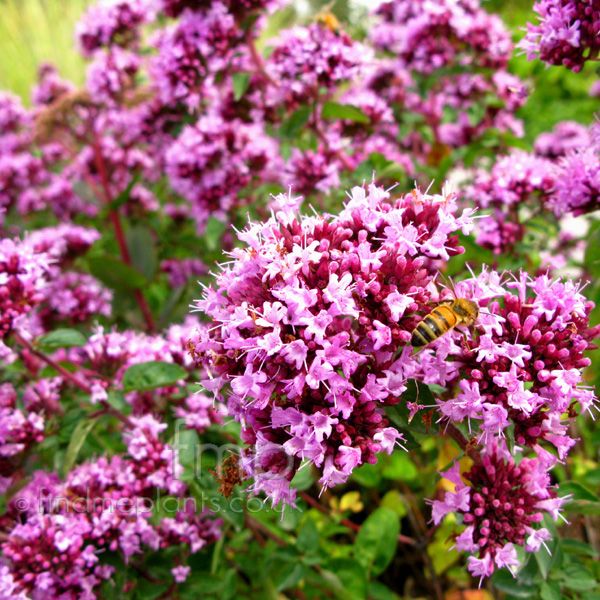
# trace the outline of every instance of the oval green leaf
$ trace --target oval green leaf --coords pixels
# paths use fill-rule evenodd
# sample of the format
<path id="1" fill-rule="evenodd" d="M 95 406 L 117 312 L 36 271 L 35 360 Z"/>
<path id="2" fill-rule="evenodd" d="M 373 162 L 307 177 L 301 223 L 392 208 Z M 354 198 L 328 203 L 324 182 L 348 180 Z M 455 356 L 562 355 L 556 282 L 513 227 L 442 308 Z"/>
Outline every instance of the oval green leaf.
<path id="1" fill-rule="evenodd" d="M 399 516 L 390 509 L 381 507 L 374 511 L 362 525 L 355 542 L 354 551 L 356 558 L 366 569 L 370 569 L 372 575 L 378 575 L 386 569 L 395 555 L 398 542 L 398 537 L 400 529 Z"/>
<path id="2" fill-rule="evenodd" d="M 124 392 L 139 391 L 144 391 L 175 384 L 180 380 L 187 378 L 187 372 L 181 367 L 173 363 L 158 361 L 151 361 L 133 365 L 124 373 L 122 383 Z"/>
<path id="3" fill-rule="evenodd" d="M 354 106 L 335 103 L 333 102 L 327 102 L 323 105 L 322 116 L 323 119 L 341 119 L 348 120 L 359 123 L 368 124 L 370 121 L 369 117 L 360 109 Z"/>
<path id="4" fill-rule="evenodd" d="M 112 289 L 123 290 L 139 289 L 147 283 L 146 278 L 138 271 L 133 267 L 126 264 L 117 258 L 107 255 L 95 256 L 88 259 L 90 271 L 96 278 Z"/>
<path id="5" fill-rule="evenodd" d="M 91 419 L 82 419 L 75 428 L 72 435 L 66 452 L 62 470 L 65 476 L 70 471 L 76 460 L 80 450 L 84 443 L 89 433 L 95 425 L 97 418 L 93 418 Z"/>
<path id="6" fill-rule="evenodd" d="M 58 329 L 38 338 L 37 341 L 39 345 L 49 349 L 76 347 L 84 346 L 87 342 L 86 338 L 78 331 L 73 329 Z"/>

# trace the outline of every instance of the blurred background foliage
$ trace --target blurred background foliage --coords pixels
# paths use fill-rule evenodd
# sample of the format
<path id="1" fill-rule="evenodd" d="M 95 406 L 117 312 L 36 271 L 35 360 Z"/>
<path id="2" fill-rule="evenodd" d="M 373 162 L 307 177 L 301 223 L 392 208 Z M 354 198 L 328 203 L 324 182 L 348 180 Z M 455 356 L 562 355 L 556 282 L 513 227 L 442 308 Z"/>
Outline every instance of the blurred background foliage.
<path id="1" fill-rule="evenodd" d="M 79 84 L 84 80 L 85 63 L 74 47 L 74 26 L 84 9 L 92 0 L 0 0 L 0 89 L 8 89 L 21 96 L 28 105 L 31 87 L 36 79 L 37 66 L 45 60 L 56 64 L 61 75 Z M 599 107 L 599 99 L 588 96 L 589 88 L 598 76 L 600 67 L 590 61 L 581 73 L 577 74 L 561 68 L 548 68 L 540 61 L 528 62 L 523 54 L 511 59 L 510 70 L 527 82 L 531 94 L 528 101 L 518 114 L 525 122 L 525 141 L 528 150 L 537 135 L 552 128 L 560 120 L 575 120 L 589 125 L 593 114 Z M 319 0 L 297 0 L 284 10 L 276 13 L 263 34 L 263 40 L 270 38 L 279 29 L 310 20 L 325 8 L 333 12 L 350 32 L 361 38 L 368 26 L 367 11 L 380 3 L 376 0 L 338 0 L 332 3 Z M 533 3 L 520 0 L 482 0 L 482 6 L 489 12 L 498 14 L 513 31 L 513 39 L 517 42 L 524 34 L 521 30 L 528 21 L 535 22 L 536 16 L 532 9 Z"/>
<path id="2" fill-rule="evenodd" d="M 263 548 L 255 543 L 247 550 L 251 534 L 237 513 L 225 514 L 226 526 L 237 531 L 224 554 L 230 565 L 226 576 L 205 577 L 191 588 L 189 597 L 233 598 L 236 593 L 233 578 L 235 570 L 247 574 L 247 590 L 262 589 L 269 599 L 305 580 L 318 591 L 321 581 L 311 581 L 314 566 L 332 586 L 323 595 L 345 597 L 339 590 L 354 589 L 358 598 L 367 596 L 383 600 L 398 598 L 376 580 L 367 582 L 365 571 L 394 588 L 407 572 L 412 576 L 403 589 L 410 596 L 410 587 L 427 588 L 420 578 L 446 577 L 457 585 L 466 583 L 468 576 L 456 552 L 448 552 L 453 524 L 447 521 L 429 541 L 419 504 L 435 492 L 436 470 L 446 467 L 458 451 L 428 432 L 416 437 L 421 453 L 384 455 L 376 466 L 366 465 L 356 470 L 347 487 L 325 495 L 326 511 L 309 503 L 310 497 L 301 495 L 298 511 L 290 511 L 282 518 L 267 509 L 251 516 L 253 524 L 267 530 Z M 14 91 L 28 104 L 39 63 L 49 61 L 56 65 L 61 75 L 80 85 L 84 80 L 85 63 L 74 47 L 74 26 L 84 9 L 93 0 L 0 0 L 0 88 Z M 530 98 L 517 115 L 525 121 L 525 148 L 530 149 L 535 138 L 561 120 L 575 120 L 588 125 L 600 107 L 600 99 L 589 97 L 589 88 L 598 76 L 599 67 L 590 62 L 579 75 L 562 68 L 548 68 L 540 61 L 528 62 L 524 54 L 512 58 L 509 70 L 523 79 L 531 90 Z M 496 578 L 496 586 L 515 599 L 533 597 L 539 587 L 542 600 L 561 600 L 559 584 L 581 586 L 572 588 L 568 598 L 600 599 L 598 591 L 588 592 L 600 577 L 600 564 L 587 546 L 575 540 L 548 558 L 546 554 L 531 559 L 528 572 L 530 588 L 509 576 Z M 312 20 L 324 8 L 331 10 L 358 39 L 368 29 L 367 4 L 339 0 L 334 4 L 311 0 L 295 3 L 272 17 L 262 37 L 263 43 L 282 28 Z M 585 495 L 587 488 L 596 489 L 600 480 L 600 469 L 590 457 L 597 456 L 600 434 L 588 418 L 578 420 L 579 434 L 587 451 L 573 454 L 573 460 L 555 471 L 560 482 L 573 478 L 581 489 L 568 488 L 578 501 L 596 502 Z M 481 0 L 488 12 L 497 13 L 512 30 L 515 42 L 525 34 L 519 29 L 536 20 L 532 0 Z M 421 549 L 428 546 L 424 569 L 414 563 L 416 552 L 404 546 L 396 553 L 397 528 L 400 519 L 409 519 Z M 209 262 L 218 258 L 223 224 L 212 219 L 198 251 Z M 598 256 L 600 221 L 596 221 L 589 233 L 590 253 L 585 260 L 586 273 L 599 282 L 600 275 Z M 168 306 L 167 318 L 183 317 L 188 310 L 188 296 L 196 297 L 196 289 L 180 291 Z M 582 524 L 597 532 L 597 515 L 583 514 L 579 504 L 571 517 L 574 531 Z M 364 532 L 350 545 L 344 536 L 351 519 L 363 521 Z M 302 492 L 314 486 L 314 477 L 307 468 L 293 484 Z M 540 571 L 547 575 L 551 564 L 535 564 L 543 559 L 562 563 L 563 569 L 540 584 Z M 217 573 L 220 552 L 214 551 L 212 565 L 193 565 L 197 569 Z M 481 249 L 470 245 L 464 258 L 487 260 Z M 216 494 L 215 482 L 208 476 L 200 493 Z M 600 306 L 600 286 L 597 282 L 587 293 Z M 169 233 L 153 223 L 162 243 L 169 244 Z M 471 600 L 490 600 L 487 592 L 472 590 Z M 579 556 L 590 558 L 592 572 L 584 568 Z M 126 296 L 117 295 L 115 304 L 127 308 Z M 383 537 L 391 531 L 393 544 L 382 544 Z M 600 308 L 596 308 L 592 326 L 600 320 Z M 447 599 L 468 598 L 448 592 Z M 594 362 L 599 365 L 600 351 L 595 351 Z M 186 246 L 181 237 L 172 243 Z M 599 381 L 598 372 L 589 375 Z M 189 245 L 198 244 L 194 236 Z M 371 513 L 373 505 L 381 508 Z"/>

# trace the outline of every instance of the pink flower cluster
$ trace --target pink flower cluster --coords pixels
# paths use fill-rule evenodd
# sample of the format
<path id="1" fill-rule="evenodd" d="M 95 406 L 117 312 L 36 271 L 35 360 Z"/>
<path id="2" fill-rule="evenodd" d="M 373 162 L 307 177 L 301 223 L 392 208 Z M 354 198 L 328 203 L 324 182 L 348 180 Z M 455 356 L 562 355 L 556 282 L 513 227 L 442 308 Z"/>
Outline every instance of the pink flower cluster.
<path id="1" fill-rule="evenodd" d="M 428 0 L 409 1 L 403 0 L 392 0 L 381 5 L 376 11 L 382 18 L 382 22 L 372 28 L 369 37 L 376 47 L 396 54 L 406 68 L 423 73 L 431 73 L 435 70 L 454 65 L 467 65 L 502 70 L 506 67 L 512 46 L 509 34 L 498 17 L 487 13 L 481 9 L 477 0 L 445 0 L 441 2 L 432 2 Z"/>
<path id="2" fill-rule="evenodd" d="M 129 47 L 139 40 L 140 33 L 139 29 L 142 24 L 153 21 L 155 17 L 151 0 L 100 0 L 90 7 L 77 25 L 76 34 L 80 49 L 83 55 L 90 58 L 99 48 L 111 46 Z"/>
<path id="3" fill-rule="evenodd" d="M 271 12 L 281 4 L 281 0 L 224 0 L 223 3 L 227 8 L 238 20 L 246 18 L 253 12 L 262 11 Z M 209 9 L 213 3 L 205 0 L 162 0 L 162 9 L 165 14 L 170 17 L 175 17 L 179 16 L 187 9 L 197 11 L 201 11 Z"/>
<path id="4" fill-rule="evenodd" d="M 308 103 L 318 98 L 322 87 L 326 93 L 332 92 L 342 83 L 356 80 L 374 58 L 374 52 L 366 46 L 353 40 L 344 31 L 334 32 L 328 27 L 319 23 L 314 23 L 306 27 L 298 27 L 281 33 L 266 64 L 267 70 L 275 76 L 277 83 L 270 101 L 275 104 L 283 103 L 288 108 L 295 108 L 299 105 Z"/>
<path id="5" fill-rule="evenodd" d="M 539 25 L 527 24 L 527 34 L 519 44 L 519 47 L 526 51 L 528 59 L 532 60 L 539 55 L 539 59 L 552 65 L 562 65 L 576 72 L 580 71 L 587 60 L 592 60 L 596 58 L 600 49 L 599 35 L 600 31 L 600 3 L 596 0 L 589 0 L 582 2 L 571 0 L 542 0 L 534 4 L 534 9 L 539 15 Z"/>
<path id="6" fill-rule="evenodd" d="M 231 121 L 227 122 L 216 116 L 208 115 L 198 120 L 194 126 L 186 126 L 178 138 L 168 149 L 165 156 L 166 170 L 173 188 L 191 203 L 192 210 L 199 232 L 203 231 L 209 216 L 213 215 L 222 219 L 239 200 L 237 195 L 258 175 L 264 180 L 275 179 L 280 162 L 278 144 L 274 139 L 266 135 L 262 125 Z"/>
<path id="7" fill-rule="evenodd" d="M 193 338 L 193 354 L 213 377 L 202 382 L 207 390 L 226 400 L 230 414 L 243 423 L 242 437 L 252 448 L 242 459 L 247 474 L 254 477 L 254 492 L 264 491 L 275 501 L 294 502 L 294 492 L 288 484 L 304 459 L 321 468 L 324 488 L 343 483 L 357 465 L 376 462 L 376 455 L 383 450 L 389 453 L 402 436 L 389 425 L 382 408 L 397 403 L 417 365 L 407 344 L 417 322 L 415 311 L 422 309 L 432 296 L 435 265 L 462 251 L 457 245 L 457 231 L 468 233 L 474 228 L 470 209 L 456 217 L 454 195 L 432 196 L 415 191 L 394 201 L 386 191 L 371 184 L 367 189 L 356 187 L 339 216 L 301 217 L 296 211 L 297 203 L 290 197 L 278 196 L 275 215 L 266 223 L 252 224 L 238 236 L 245 246 L 231 252 L 232 261 L 218 276 L 216 289 L 208 288 L 196 306 L 214 320 L 211 329 Z"/>
<path id="8" fill-rule="evenodd" d="M 400 125 L 407 114 L 420 115 L 422 123 L 430 129 L 431 135 L 425 137 L 415 130 L 402 142 L 402 146 L 411 150 L 411 160 L 436 165 L 453 149 L 466 146 L 481 138 L 491 128 L 517 136 L 523 136 L 522 123 L 513 114 L 524 103 L 526 96 L 522 82 L 506 71 L 508 59 L 512 46 L 509 33 L 498 18 L 483 11 L 476 0 L 445 1 L 441 2 L 394 0 L 383 4 L 376 12 L 382 20 L 371 30 L 369 37 L 376 47 L 391 54 L 393 58 L 376 61 L 366 79 L 366 86 L 395 109 L 395 119 Z"/>
<path id="9" fill-rule="evenodd" d="M 155 42 L 159 54 L 152 63 L 151 72 L 161 100 L 165 104 L 175 106 L 181 102 L 191 111 L 198 109 L 202 101 L 206 97 L 214 83 L 213 78 L 218 72 L 226 69 L 232 58 L 233 49 L 238 45 L 242 38 L 242 33 L 237 25 L 233 16 L 221 2 L 212 2 L 209 9 L 204 12 L 185 11 L 177 23 L 169 28 L 160 31 Z"/>
<path id="10" fill-rule="evenodd" d="M 153 361 L 170 362 L 181 366 L 188 371 L 192 371 L 195 366 L 187 350 L 188 339 L 197 334 L 200 325 L 196 318 L 188 317 L 182 325 L 174 324 L 166 331 L 157 335 L 150 335 L 129 330 L 123 332 L 113 331 L 106 331 L 101 327 L 97 327 L 85 346 L 60 351 L 55 354 L 56 359 L 65 360 L 90 370 L 96 377 L 86 378 L 93 391 L 91 399 L 92 403 L 100 402 L 106 400 L 107 394 L 106 390 L 110 384 L 111 389 L 122 389 L 122 378 L 127 369 L 133 365 Z M 221 422 L 219 409 L 214 408 L 212 399 L 188 391 L 186 382 L 182 380 L 173 385 L 146 391 L 134 391 L 126 393 L 124 397 L 136 416 L 164 414 L 169 415 L 173 413 L 177 416 L 185 419 L 188 426 L 202 432 L 211 424 Z"/>
<path id="11" fill-rule="evenodd" d="M 139 111 L 117 110 L 100 111 L 95 105 L 83 105 L 78 113 L 71 133 L 76 137 L 82 136 L 85 142 L 65 170 L 66 175 L 76 182 L 82 182 L 91 187 L 96 197 L 96 202 L 105 203 L 115 199 L 126 190 L 136 172 L 150 184 L 158 179 L 157 166 L 161 157 L 149 146 L 143 131 L 142 115 Z M 152 194 L 145 185 L 139 183 L 134 186 L 130 195 L 132 205 L 140 204 L 147 210 L 156 210 L 158 206 Z"/>
<path id="12" fill-rule="evenodd" d="M 6 562 L 0 572 L 0 589 L 10 594 L 2 597 L 17 598 L 58 597 L 67 599 L 98 598 L 98 586 L 113 573 L 115 567 L 103 561 L 103 553 L 107 550 L 118 553 L 126 563 L 134 556 L 169 545 L 174 535 L 178 535 L 177 543 L 184 546 L 184 560 L 220 537 L 220 521 L 213 519 L 209 513 L 199 514 L 189 508 L 186 486 L 178 479 L 182 470 L 177 461 L 177 452 L 158 438 L 166 425 L 147 415 L 140 418 L 130 418 L 131 426 L 124 433 L 128 456 L 117 454 L 110 459 L 102 458 L 81 465 L 70 471 L 63 483 L 56 476 L 37 471 L 32 481 L 13 497 L 9 505 L 8 516 L 16 521 L 6 540 L 1 545 Z M 184 502 L 173 517 L 165 517 L 155 523 L 151 519 L 153 502 L 161 491 Z"/>
<path id="13" fill-rule="evenodd" d="M 14 329 L 22 318 L 44 299 L 44 289 L 47 284 L 47 274 L 50 266 L 48 254 L 41 252 L 37 252 L 33 250 L 30 244 L 5 238 L 0 241 L 0 336 L 4 337 Z"/>
<path id="14" fill-rule="evenodd" d="M 590 132 L 587 127 L 573 121 L 561 121 L 555 126 L 551 132 L 546 132 L 539 135 L 535 142 L 534 150 L 537 155 L 552 159 L 560 158 L 570 152 L 581 148 L 590 146 L 591 142 Z"/>
<path id="15" fill-rule="evenodd" d="M 208 267 L 199 258 L 187 258 L 183 259 L 170 259 L 166 260 L 161 263 L 161 270 L 167 274 L 170 285 L 174 288 L 182 286 L 199 275 L 204 275 L 208 274 Z"/>
<path id="16" fill-rule="evenodd" d="M 480 207 L 493 210 L 492 214 L 480 220 L 478 226 L 477 243 L 483 247 L 491 249 L 496 255 L 505 252 L 512 253 L 524 237 L 527 230 L 526 223 L 521 213 L 524 207 L 545 207 L 549 203 L 554 187 L 556 175 L 556 166 L 551 160 L 528 154 L 522 151 L 516 151 L 497 161 L 489 172 L 483 170 L 478 172 L 473 183 L 466 191 L 466 197 Z"/>
<path id="17" fill-rule="evenodd" d="M 57 275 L 44 290 L 45 302 L 39 312 L 39 318 L 45 330 L 50 330 L 60 322 L 71 325 L 88 322 L 100 315 L 107 317 L 112 314 L 112 305 L 113 293 L 102 285 L 98 280 L 88 274 L 69 271 Z"/>
<path id="18" fill-rule="evenodd" d="M 109 103 L 116 100 L 125 93 L 128 88 L 133 88 L 135 76 L 140 68 L 140 60 L 137 55 L 122 49 L 118 46 L 113 46 L 107 51 L 97 51 L 93 60 L 87 68 L 87 88 L 96 101 Z"/>
<path id="19" fill-rule="evenodd" d="M 355 187 L 339 217 L 300 217 L 297 200 L 280 195 L 272 205 L 273 217 L 264 224 L 252 224 L 238 236 L 246 246 L 230 252 L 232 260 L 217 277 L 217 288 L 207 288 L 197 308 L 213 318 L 212 326 L 192 338 L 192 354 L 212 375 L 202 382 L 206 390 L 227 402 L 229 413 L 243 424 L 242 435 L 249 447 L 241 461 L 247 475 L 255 479 L 250 491 L 266 493 L 275 502 L 295 503 L 292 477 L 305 461 L 318 466 L 324 489 L 345 482 L 356 466 L 375 462 L 378 451 L 390 451 L 403 436 L 389 424 L 382 407 L 398 404 L 410 378 L 457 392 L 437 400 L 440 421 L 465 422 L 484 451 L 462 481 L 455 466 L 449 478 L 459 486 L 442 501 L 433 501 L 436 524 L 449 512 L 462 512 L 467 529 L 458 539 L 459 549 L 480 554 L 468 562 L 474 575 L 490 575 L 496 567 L 517 565 L 515 545 L 535 552 L 549 533 L 535 527 L 544 511 L 556 518 L 562 502 L 551 487 L 548 472 L 575 444 L 562 417 L 577 402 L 585 413 L 597 402 L 593 391 L 582 385 L 582 370 L 591 363 L 582 353 L 595 347 L 591 341 L 600 335 L 600 326 L 589 328 L 589 315 L 594 305 L 582 296 L 579 284 L 523 274 L 504 283 L 498 272 L 485 270 L 479 276 L 456 284 L 455 296 L 474 300 L 481 310 L 469 337 L 457 330 L 447 331 L 414 356 L 409 344 L 412 332 L 433 301 L 449 299 L 447 293 L 439 297 L 433 280 L 436 265 L 458 253 L 455 232 L 469 233 L 475 228 L 471 210 L 458 217 L 453 196 L 426 196 L 416 191 L 393 202 L 385 191 L 371 184 L 367 190 Z M 505 445 L 508 427 L 514 428 L 515 451 L 531 450 L 538 458 L 524 459 L 517 468 Z M 519 203 L 518 186 L 501 188 L 507 203 Z M 408 407 L 413 415 L 421 406 Z"/>
<path id="20" fill-rule="evenodd" d="M 29 389 L 26 394 L 26 410 L 17 409 L 17 394 L 13 386 L 9 383 L 2 383 L 0 387 L 0 493 L 4 494 L 13 481 L 12 477 L 23 465 L 23 459 L 30 448 L 44 439 L 45 421 L 43 414 L 44 406 L 37 406 L 29 400 L 35 392 Z M 37 385 L 41 388 L 44 384 L 42 379 Z"/>
<path id="21" fill-rule="evenodd" d="M 4 333 L 17 329 L 37 335 L 50 330 L 59 323 L 63 325 L 88 322 L 99 314 L 107 316 L 111 314 L 112 293 L 91 275 L 68 269 L 75 258 L 86 253 L 93 243 L 100 237 L 98 231 L 72 225 L 64 224 L 59 226 L 35 230 L 22 241 L 5 239 L 0 242 L 4 254 L 0 260 L 0 273 L 4 272 L 4 282 L 0 274 L 0 297 L 5 298 L 1 309 Z"/>
<path id="22" fill-rule="evenodd" d="M 555 190 L 551 200 L 551 205 L 557 217 L 571 211 L 575 215 L 591 212 L 600 209 L 600 146 L 593 142 L 591 145 L 569 153 L 559 162 L 560 169 L 555 182 Z"/>
<path id="23" fill-rule="evenodd" d="M 433 519 L 437 524 L 449 512 L 461 512 L 466 529 L 457 539 L 457 549 L 479 554 L 469 559 L 469 568 L 475 575 L 488 576 L 498 567 L 519 565 L 514 544 L 534 553 L 549 536 L 547 529 L 534 528 L 546 511 L 556 520 L 564 498 L 558 498 L 547 472 L 564 459 L 576 441 L 569 434 L 569 421 L 562 418 L 566 412 L 572 417 L 577 402 L 581 413 L 591 410 L 597 400 L 593 391 L 582 385 L 582 370 L 591 363 L 582 353 L 597 347 L 591 341 L 600 336 L 600 326 L 589 328 L 589 316 L 594 304 L 581 295 L 579 285 L 542 276 L 531 279 L 524 273 L 503 285 L 497 273 L 484 271 L 481 276 L 456 284 L 456 295 L 477 301 L 481 311 L 475 334 L 467 341 L 454 331 L 427 347 L 420 356 L 424 381 L 445 386 L 459 385 L 455 399 L 438 399 L 440 420 L 456 423 L 466 422 L 484 448 L 481 460 L 462 476 L 470 483 L 461 481 L 457 464 L 444 476 L 457 486 L 455 491 L 446 493 L 445 501 L 433 501 Z M 537 456 L 514 464 L 514 453 L 522 451 L 529 447 Z M 514 445 L 512 451 L 507 450 L 508 428 L 514 428 Z M 516 293 L 507 292 L 505 288 L 514 288 Z M 445 361 L 445 370 L 439 369 Z"/>
<path id="24" fill-rule="evenodd" d="M 525 273 L 503 285 L 495 272 L 485 272 L 477 278 L 458 283 L 455 290 L 459 296 L 476 300 L 483 312 L 478 321 L 479 335 L 450 351 L 458 361 L 455 367 L 466 374 L 459 384 L 460 390 L 455 399 L 440 403 L 440 409 L 445 418 L 455 422 L 478 420 L 483 442 L 489 437 L 504 436 L 503 431 L 511 422 L 515 427 L 514 438 L 517 445 L 533 447 L 547 466 L 557 460 L 539 446 L 543 441 L 555 445 L 561 459 L 575 442 L 568 436 L 566 423 L 560 419 L 574 401 L 578 401 L 585 413 L 596 400 L 592 391 L 578 387 L 582 380 L 582 370 L 591 363 L 582 353 L 595 348 L 591 341 L 600 335 L 600 326 L 589 328 L 589 316 L 594 304 L 581 295 L 579 285 L 569 281 L 554 280 L 545 275 L 530 279 Z M 435 343 L 422 353 L 421 361 L 427 362 L 429 354 L 439 355 Z M 508 293 L 504 288 L 515 288 L 516 294 Z M 497 300 L 491 301 L 495 297 L 502 297 L 502 307 Z"/>
<path id="25" fill-rule="evenodd" d="M 520 92 L 522 84 L 518 78 L 504 71 L 497 71 L 490 77 L 477 73 L 467 73 L 451 76 L 441 77 L 424 99 L 411 94 L 407 98 L 407 108 L 423 115 L 425 122 L 433 124 L 439 142 L 453 148 L 463 147 L 482 137 L 485 132 L 491 128 L 495 128 L 503 132 L 509 132 L 518 137 L 522 137 L 523 129 L 521 121 L 515 118 L 514 113 L 525 103 L 525 98 Z M 480 107 L 484 107 L 483 114 L 478 118 L 474 115 Z M 448 122 L 446 114 L 450 111 L 457 116 Z"/>
<path id="26" fill-rule="evenodd" d="M 13 95 L 2 92 L 0 96 L 0 225 L 4 222 L 4 209 L 11 208 L 16 205 L 19 212 L 23 213 L 30 202 L 32 194 L 30 189 L 42 183 L 47 175 L 45 171 L 42 158 L 29 152 L 27 147 L 31 139 L 30 129 L 32 122 L 32 116 L 22 106 L 20 99 Z"/>
<path id="27" fill-rule="evenodd" d="M 463 164 L 478 142 L 490 153 L 523 133 L 515 114 L 528 95 L 521 81 L 506 71 L 511 45 L 509 32 L 475 0 L 391 0 L 380 7 L 366 45 L 325 20 L 281 32 L 261 53 L 255 43 L 267 13 L 281 4 L 280 0 L 101 0 L 86 12 L 77 29 L 77 43 L 89 63 L 84 89 L 62 80 L 53 66 L 42 65 L 31 111 L 7 93 L 0 96 L 0 353 L 10 381 L 0 385 L 0 492 L 7 494 L 1 528 L 0 598 L 82 600 L 105 597 L 116 566 L 167 560 L 169 596 L 199 563 L 187 559 L 220 536 L 220 523 L 187 502 L 173 515 L 146 508 L 155 495 L 194 501 L 168 434 L 183 423 L 194 438 L 228 415 L 241 424 L 241 467 L 254 493 L 265 493 L 274 503 L 295 504 L 294 476 L 306 465 L 319 471 L 322 490 L 345 483 L 354 470 L 401 445 L 406 434 L 391 425 L 398 404 L 413 418 L 423 406 L 405 400 L 409 382 L 439 390 L 431 412 L 458 440 L 460 427 L 473 435 L 461 445 L 474 461 L 463 474 L 456 465 L 444 474 L 455 488 L 432 502 L 434 523 L 455 512 L 465 527 L 456 540 L 457 549 L 471 553 L 469 569 L 477 577 L 518 565 L 516 547 L 535 553 L 550 535 L 539 523 L 546 513 L 556 519 L 564 501 L 552 486 L 549 472 L 574 446 L 569 420 L 593 407 L 597 399 L 582 377 L 600 327 L 590 327 L 591 309 L 580 284 L 542 274 L 502 274 L 489 269 L 455 285 L 455 296 L 472 300 L 481 310 L 472 327 L 435 331 L 435 340 L 417 352 L 410 346 L 414 331 L 440 301 L 452 301 L 450 291 L 439 292 L 438 272 L 460 267 L 459 236 L 477 231 L 476 244 L 497 254 L 520 250 L 531 218 L 551 209 L 558 216 L 591 212 L 600 206 L 599 132 L 566 121 L 537 140 L 533 155 L 519 151 L 500 157 L 489 173 L 478 171 L 466 197 L 488 214 L 475 225 L 475 207 L 459 212 L 456 194 L 414 191 L 398 198 L 377 184 L 351 188 L 340 214 L 300 214 L 301 194 L 336 211 L 340 188 L 374 170 L 383 181 Z M 539 1 L 542 22 L 531 29 L 522 47 L 575 70 L 598 54 L 598 2 Z M 205 275 L 216 255 L 191 257 L 211 217 L 237 226 L 246 207 L 271 216 L 240 231 L 230 226 L 220 239 L 229 259 L 195 306 L 212 322 L 163 323 L 194 277 Z M 70 465 L 61 429 L 73 409 L 94 430 L 79 449 L 79 465 Z M 176 375 L 157 386 L 126 384 L 139 364 L 161 361 Z M 101 275 L 115 259 L 121 268 L 103 275 L 114 293 L 84 270 Z M 111 437 L 111 452 L 96 459 L 96 450 Z M 49 342 L 40 336 L 70 326 Z M 96 230 L 76 225 L 93 216 Z M 200 377 L 204 390 L 193 394 L 191 384 Z M 276 190 L 265 210 L 264 188 Z M 61 476 L 51 472 L 57 463 L 69 466 Z M 545 256 L 555 266 L 565 257 Z M 120 592 L 137 594 L 128 582 Z"/>
<path id="28" fill-rule="evenodd" d="M 50 105 L 62 96 L 75 90 L 75 86 L 72 82 L 62 79 L 54 66 L 50 63 L 42 63 L 38 69 L 38 84 L 32 89 L 32 103 L 37 107 L 41 107 Z"/>
<path id="29" fill-rule="evenodd" d="M 505 252 L 512 253 L 523 240 L 527 230 L 527 224 L 532 215 L 538 215 L 553 211 L 558 218 L 571 213 L 576 216 L 594 211 L 600 206 L 600 156 L 597 143 L 594 139 L 595 125 L 590 129 L 573 122 L 565 121 L 558 124 L 552 132 L 540 134 L 535 144 L 535 155 L 516 150 L 498 160 L 489 172 L 481 170 L 476 173 L 473 183 L 466 189 L 465 197 L 480 208 L 492 210 L 491 214 L 485 215 L 478 224 L 477 242 L 497 254 Z"/>
<path id="30" fill-rule="evenodd" d="M 537 526 L 547 512 L 556 519 L 564 499 L 558 498 L 550 485 L 550 478 L 541 460 L 524 458 L 517 465 L 512 454 L 503 440 L 499 442 L 490 440 L 486 444 L 479 463 L 475 464 L 469 471 L 461 474 L 457 463 L 442 475 L 455 486 L 454 492 L 446 492 L 444 501 L 432 501 L 434 522 L 438 525 L 446 514 L 455 513 L 462 516 L 466 528 L 457 536 L 455 546 L 457 550 L 471 553 L 468 562 L 470 572 L 481 579 L 492 574 L 497 568 L 520 566 L 516 546 L 524 547 L 527 552 L 536 552 L 552 537 L 548 529 Z"/>

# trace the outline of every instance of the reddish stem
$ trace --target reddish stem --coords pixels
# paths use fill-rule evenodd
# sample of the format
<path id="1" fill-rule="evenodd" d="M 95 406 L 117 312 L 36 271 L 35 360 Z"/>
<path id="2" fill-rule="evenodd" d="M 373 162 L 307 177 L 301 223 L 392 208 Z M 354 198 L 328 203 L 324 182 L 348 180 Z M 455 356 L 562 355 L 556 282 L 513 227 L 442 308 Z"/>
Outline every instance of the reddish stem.
<path id="1" fill-rule="evenodd" d="M 252 533 L 257 542 L 261 548 L 265 547 L 267 543 L 262 536 L 258 530 L 254 525 L 248 516 L 245 521 L 245 524 Z"/>
<path id="2" fill-rule="evenodd" d="M 70 381 L 77 387 L 86 393 L 91 395 L 92 391 L 89 385 L 81 380 L 44 353 L 34 348 L 32 344 L 26 340 L 17 332 L 13 332 L 13 335 L 16 342 L 28 350 L 28 351 L 53 368 Z"/>
<path id="3" fill-rule="evenodd" d="M 15 341 L 29 352 L 53 368 L 74 385 L 84 392 L 91 395 L 92 391 L 91 387 L 85 382 L 62 366 L 43 352 L 34 348 L 34 346 L 15 331 L 13 334 Z M 128 418 L 119 411 L 110 405 L 105 401 L 101 401 L 103 408 L 103 412 L 110 414 L 118 419 L 130 428 L 132 425 Z"/>
<path id="4" fill-rule="evenodd" d="M 97 138 L 94 136 L 93 148 L 96 167 L 99 174 L 104 197 L 103 200 L 108 206 L 112 201 L 112 197 L 109 184 L 109 179 L 105 164 Z M 120 251 L 123 262 L 132 268 L 133 265 L 125 237 L 118 210 L 118 209 L 109 209 L 109 217 L 114 227 L 115 235 Z M 155 328 L 155 324 L 149 307 L 143 294 L 139 289 L 135 289 L 133 292 L 145 320 L 147 330 L 151 333 Z"/>
<path id="5" fill-rule="evenodd" d="M 450 423 L 446 427 L 444 433 L 447 433 L 459 446 L 475 463 L 481 463 L 481 455 L 476 449 L 472 448 L 470 443 L 461 432 L 454 424 Z"/>
<path id="6" fill-rule="evenodd" d="M 245 42 L 248 47 L 250 54 L 258 72 L 273 86 L 278 88 L 279 84 L 272 78 L 266 70 L 263 58 L 258 51 L 255 45 L 251 29 L 248 29 L 245 34 Z"/>
<path id="7" fill-rule="evenodd" d="M 257 532 L 260 531 L 266 535 L 280 546 L 285 547 L 288 545 L 285 541 L 274 533 L 266 526 L 261 522 L 254 518 L 248 515 L 246 515 L 245 521 L 247 526 L 249 527 L 255 536 L 260 545 L 265 546 L 263 539 L 261 544 L 262 536 Z"/>
<path id="8" fill-rule="evenodd" d="M 320 139 L 324 146 L 326 151 L 329 152 L 330 150 L 328 141 L 326 137 L 320 127 L 318 122 L 316 110 L 315 109 L 313 124 L 313 128 L 318 138 Z M 347 171 L 353 172 L 355 168 L 349 160 L 348 156 L 341 150 L 337 150 L 334 155 L 341 161 Z"/>

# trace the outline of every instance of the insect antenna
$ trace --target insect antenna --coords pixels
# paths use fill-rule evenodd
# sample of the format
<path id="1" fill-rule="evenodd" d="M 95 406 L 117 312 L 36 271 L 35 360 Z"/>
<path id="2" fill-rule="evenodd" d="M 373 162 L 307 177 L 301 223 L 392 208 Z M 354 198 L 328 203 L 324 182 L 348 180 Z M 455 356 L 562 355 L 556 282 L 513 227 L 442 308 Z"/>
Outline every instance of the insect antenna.
<path id="1" fill-rule="evenodd" d="M 438 273 L 443 282 L 443 287 L 451 292 L 455 299 L 460 298 L 457 292 L 455 283 L 451 277 L 446 275 L 439 270 L 436 274 L 436 277 Z"/>

